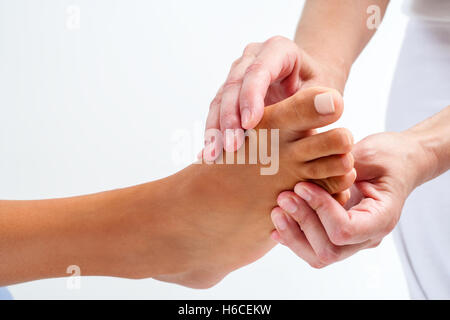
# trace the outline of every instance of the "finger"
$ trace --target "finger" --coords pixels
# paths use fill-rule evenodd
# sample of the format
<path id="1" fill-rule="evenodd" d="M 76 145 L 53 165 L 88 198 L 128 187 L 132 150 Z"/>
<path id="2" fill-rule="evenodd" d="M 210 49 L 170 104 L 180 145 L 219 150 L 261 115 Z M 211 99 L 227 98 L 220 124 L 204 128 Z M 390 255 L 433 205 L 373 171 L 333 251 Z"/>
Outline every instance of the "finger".
<path id="1" fill-rule="evenodd" d="M 347 203 L 351 196 L 350 190 L 347 189 L 347 190 L 334 194 L 332 194 L 333 198 L 340 204 L 341 204 L 344 208 L 346 203 Z"/>
<path id="2" fill-rule="evenodd" d="M 272 238 L 280 243 L 289 247 L 295 254 L 315 268 L 323 267 L 319 263 L 318 259 L 314 251 L 296 222 L 283 212 L 281 208 L 277 207 L 272 210 L 271 217 L 277 231 L 272 233 Z"/>
<path id="3" fill-rule="evenodd" d="M 228 129 L 242 129 L 241 124 L 239 106 L 239 96 L 244 75 L 247 69 L 255 59 L 255 56 L 260 47 L 257 44 L 247 46 L 243 56 L 234 62 L 229 73 L 226 81 L 224 85 L 220 107 L 220 127 L 223 133 Z M 235 145 L 236 143 L 238 148 L 243 144 L 243 135 L 239 137 L 233 133 L 229 138 L 225 137 L 225 151 L 232 152 L 236 150 Z"/>
<path id="4" fill-rule="evenodd" d="M 356 171 L 357 170 L 353 169 L 344 175 L 339 176 L 335 176 L 323 179 L 311 180 L 316 184 L 320 186 L 324 189 L 329 193 L 333 195 L 341 194 L 342 195 L 338 198 L 346 201 L 344 203 L 350 198 L 350 191 L 348 190 L 354 183 L 356 179 Z M 347 190 L 346 194 L 342 194 L 342 192 Z M 334 198 L 341 203 L 336 197 Z"/>
<path id="5" fill-rule="evenodd" d="M 299 83 L 300 53 L 297 45 L 290 40 L 282 37 L 274 37 L 265 42 L 260 52 L 253 63 L 247 70 L 243 80 L 240 96 L 240 111 L 242 119 L 242 127 L 246 129 L 254 128 L 258 124 L 262 117 L 264 112 L 264 102 L 269 86 L 276 81 L 282 80 L 287 92 L 287 97 L 298 91 Z"/>
<path id="6" fill-rule="evenodd" d="M 325 230 L 315 212 L 300 198 L 294 192 L 284 192 L 279 195 L 277 201 L 279 206 L 287 212 L 297 223 L 300 227 L 309 243 L 318 257 L 321 264 L 328 265 L 339 260 L 340 258 L 340 249 L 330 241 Z M 281 230 L 280 234 L 282 238 L 284 238 Z"/>
<path id="7" fill-rule="evenodd" d="M 296 185 L 294 189 L 295 193 L 308 203 L 308 204 L 318 215 L 331 241 L 337 245 L 346 245 L 355 244 L 367 241 L 371 239 L 380 237 L 380 232 L 385 227 L 384 222 L 384 218 L 378 205 L 377 201 L 371 198 L 365 198 L 359 204 L 347 211 L 334 199 L 332 198 L 330 194 L 320 187 L 312 183 L 303 182 Z"/>
<path id="8" fill-rule="evenodd" d="M 276 229 L 271 232 L 271 238 L 275 241 L 281 244 L 285 245 L 285 244 L 281 238 L 280 235 Z"/>
<path id="9" fill-rule="evenodd" d="M 300 140 L 296 141 L 289 146 L 289 151 L 292 157 L 301 161 L 308 161 L 331 155 L 339 154 L 343 154 L 351 152 L 353 145 L 353 137 L 350 131 L 344 128 L 337 128 L 321 133 L 315 134 Z"/>
<path id="10" fill-rule="evenodd" d="M 321 265 L 325 266 L 346 258 L 358 251 L 369 246 L 370 242 L 364 242 L 349 246 L 337 246 L 331 242 L 322 224 L 315 211 L 310 208 L 308 204 L 294 193 L 289 191 L 280 194 L 277 201 L 281 208 L 285 210 L 289 216 L 293 218 L 298 223 L 306 238 L 316 254 Z M 283 238 L 282 232 L 280 235 Z"/>
<path id="11" fill-rule="evenodd" d="M 331 177 L 341 176 L 351 172 L 353 168 L 354 162 L 353 155 L 350 153 L 340 155 L 334 155 L 330 156 L 307 162 L 298 167 L 299 176 L 309 179 L 323 179 Z M 332 180 L 328 181 L 332 183 Z"/>
<path id="12" fill-rule="evenodd" d="M 204 142 L 203 158 L 208 161 L 213 161 L 220 155 L 222 148 L 222 138 L 218 139 L 215 133 L 218 130 L 220 130 L 219 115 L 221 98 L 222 100 L 223 84 L 219 89 L 215 97 L 212 101 L 210 105 L 209 111 L 206 122 Z"/>
<path id="13" fill-rule="evenodd" d="M 220 106 L 222 99 L 223 89 L 224 85 L 222 85 L 219 89 L 214 98 L 210 104 L 208 116 L 206 121 L 206 125 L 205 130 L 212 128 L 216 129 L 220 129 L 220 117 L 219 119 L 220 111 Z"/>
<path id="14" fill-rule="evenodd" d="M 298 92 L 292 96 L 280 102 L 265 108 L 264 116 L 260 124 L 261 127 L 282 128 L 289 131 L 300 132 L 325 126 L 330 124 L 338 120 L 342 114 L 343 110 L 343 98 L 337 90 L 319 87 L 312 87 Z"/>

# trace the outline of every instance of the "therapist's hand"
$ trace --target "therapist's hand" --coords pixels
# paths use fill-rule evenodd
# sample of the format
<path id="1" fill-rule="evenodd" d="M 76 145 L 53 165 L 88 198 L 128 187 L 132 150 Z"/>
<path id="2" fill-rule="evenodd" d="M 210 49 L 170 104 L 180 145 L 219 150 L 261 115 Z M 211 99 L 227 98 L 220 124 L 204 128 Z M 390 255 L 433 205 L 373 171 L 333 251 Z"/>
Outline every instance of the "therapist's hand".
<path id="1" fill-rule="evenodd" d="M 351 191 L 351 198 L 344 208 L 324 190 L 315 184 L 303 182 L 296 185 L 294 192 L 287 191 L 280 194 L 278 198 L 278 207 L 272 211 L 272 220 L 277 229 L 271 234 L 274 239 L 290 248 L 313 267 L 320 268 L 345 258 L 362 249 L 377 246 L 384 237 L 393 230 L 399 219 L 405 200 L 414 188 L 425 180 L 422 176 L 432 162 L 431 155 L 407 132 L 400 133 L 383 133 L 370 136 L 355 145 L 353 152 L 358 177 Z"/>
<path id="2" fill-rule="evenodd" d="M 342 93 L 346 78 L 346 72 L 337 69 L 333 63 L 328 63 L 323 59 L 314 58 L 298 47 L 296 43 L 286 38 L 279 36 L 275 36 L 262 43 L 250 43 L 245 49 L 241 57 L 233 63 L 226 80 L 211 103 L 205 129 L 218 129 L 225 133 L 225 129 L 247 129 L 254 128 L 262 118 L 264 107 L 278 102 L 292 95 L 300 89 L 315 86 L 324 86 L 336 89 Z M 225 136 L 224 149 L 231 152 L 239 148 L 243 141 L 242 130 L 236 130 Z M 205 146 L 215 142 L 213 141 L 205 141 Z M 210 149 L 216 149 L 211 144 Z"/>

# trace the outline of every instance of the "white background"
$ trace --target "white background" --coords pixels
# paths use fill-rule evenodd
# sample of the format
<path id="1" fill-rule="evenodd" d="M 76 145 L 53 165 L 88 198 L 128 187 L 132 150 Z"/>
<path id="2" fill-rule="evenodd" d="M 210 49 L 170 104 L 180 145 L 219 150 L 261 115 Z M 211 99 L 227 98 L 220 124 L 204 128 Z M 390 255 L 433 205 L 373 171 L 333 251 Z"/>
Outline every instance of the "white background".
<path id="1" fill-rule="evenodd" d="M 0 199 L 33 199 L 77 195 L 136 184 L 166 176 L 188 164 L 200 148 L 202 141 L 201 134 L 209 103 L 222 83 L 233 60 L 238 58 L 247 43 L 264 40 L 276 34 L 292 38 L 302 7 L 302 1 L 287 0 L 217 1 L 57 0 L 0 0 Z M 250 299 L 369 298 L 408 298 L 407 287 L 392 239 L 388 236 L 380 247 L 360 253 L 345 261 L 321 270 L 314 270 L 283 247 L 277 247 L 259 261 L 233 273 L 214 288 L 202 291 L 188 289 L 151 280 L 131 280 L 93 277 L 82 279 L 81 290 L 67 290 L 66 279 L 43 280 L 9 287 L 15 298 L 142 298 L 149 299 L 246 298 Z M 345 94 L 346 111 L 337 126 L 349 127 L 357 140 L 382 130 L 389 88 L 407 19 L 401 12 L 401 1 L 392 1 L 384 22 L 370 44 L 354 65 Z M 67 27 L 68 5 L 76 5 L 80 10 L 80 29 Z M 180 153 L 172 154 L 181 143 L 186 147 L 187 157 L 182 161 L 173 161 Z M 182 129 L 190 135 L 181 141 L 174 138 Z"/>

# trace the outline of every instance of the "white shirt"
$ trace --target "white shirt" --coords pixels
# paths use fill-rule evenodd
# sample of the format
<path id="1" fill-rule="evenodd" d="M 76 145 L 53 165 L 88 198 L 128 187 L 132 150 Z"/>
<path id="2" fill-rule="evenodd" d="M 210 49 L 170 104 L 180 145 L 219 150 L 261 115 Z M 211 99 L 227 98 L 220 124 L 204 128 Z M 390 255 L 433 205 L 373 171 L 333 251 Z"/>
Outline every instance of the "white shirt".
<path id="1" fill-rule="evenodd" d="M 450 0 L 408 0 L 405 2 L 404 9 L 405 13 L 411 17 L 437 21 L 450 21 Z"/>
<path id="2" fill-rule="evenodd" d="M 386 117 L 386 131 L 399 131 L 407 129 L 437 113 L 450 104 L 450 21 L 446 22 L 412 17 L 409 23 L 397 65 L 397 70 L 392 84 L 389 104 Z M 450 299 L 450 170 L 439 177 L 420 186 L 411 194 L 405 203 L 401 217 L 395 233 L 400 256 L 402 260 L 412 299 Z"/>

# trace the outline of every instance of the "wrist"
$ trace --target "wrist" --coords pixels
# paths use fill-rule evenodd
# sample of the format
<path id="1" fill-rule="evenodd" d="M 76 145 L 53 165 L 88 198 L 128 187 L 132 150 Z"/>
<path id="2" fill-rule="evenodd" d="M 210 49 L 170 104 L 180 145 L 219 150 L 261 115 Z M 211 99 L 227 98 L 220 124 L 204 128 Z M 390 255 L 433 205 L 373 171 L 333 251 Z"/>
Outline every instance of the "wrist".
<path id="1" fill-rule="evenodd" d="M 413 127 L 403 132 L 405 139 L 413 143 L 414 148 L 411 149 L 412 158 L 414 161 L 415 167 L 413 171 L 415 178 L 413 184 L 413 189 L 428 181 L 435 177 L 438 165 L 436 154 L 433 146 L 432 137 L 425 132 L 415 127 Z"/>
<path id="2" fill-rule="evenodd" d="M 432 179 L 436 177 L 450 169 L 450 126 L 448 125 L 450 118 L 450 105 L 433 116 L 425 120 L 408 130 L 413 137 L 418 141 L 428 158 L 428 168 L 425 169 L 427 174 L 422 183 Z"/>

